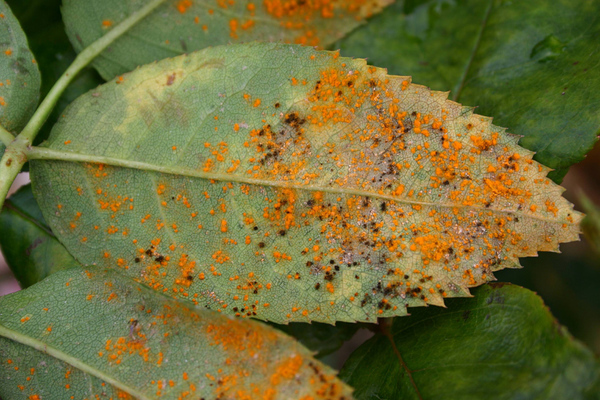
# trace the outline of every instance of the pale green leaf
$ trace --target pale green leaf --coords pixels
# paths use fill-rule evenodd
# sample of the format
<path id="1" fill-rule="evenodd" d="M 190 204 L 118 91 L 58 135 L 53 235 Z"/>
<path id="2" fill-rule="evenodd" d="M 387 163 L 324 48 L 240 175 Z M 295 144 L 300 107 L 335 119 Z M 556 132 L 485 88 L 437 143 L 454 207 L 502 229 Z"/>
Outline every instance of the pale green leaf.
<path id="1" fill-rule="evenodd" d="M 335 0 L 331 1 L 247 0 L 167 0 L 163 5 L 120 38 L 92 63 L 104 78 L 108 79 L 150 62 L 216 45 L 254 41 L 279 41 L 325 47 L 363 23 L 367 18 L 395 0 Z M 68 36 L 78 52 L 102 36 L 115 25 L 146 4 L 150 0 L 65 0 L 63 7 L 63 14 Z"/>
<path id="2" fill-rule="evenodd" d="M 18 21 L 4 0 L 0 0 L 0 125 L 10 132 L 17 133 L 23 128 L 34 111 L 38 101 L 41 82 L 40 74 L 34 57 L 28 47 L 27 39 Z M 0 141 L 0 158 L 4 153 L 5 147 Z"/>
<path id="3" fill-rule="evenodd" d="M 350 399 L 351 389 L 336 378 L 332 370 L 312 358 L 310 352 L 291 338 L 259 322 L 236 319 L 170 299 L 113 271 L 71 269 L 59 272 L 28 289 L 0 298 L 0 397 L 5 400 L 26 398 L 31 400 L 101 398 L 152 399 L 212 398 L 234 399 Z"/>
<path id="4" fill-rule="evenodd" d="M 443 303 L 443 298 L 468 295 L 468 288 L 493 279 L 493 270 L 518 266 L 518 257 L 558 250 L 558 243 L 577 239 L 580 216 L 561 195 L 562 189 L 544 177 L 548 169 L 531 160 L 532 153 L 517 146 L 518 139 L 440 93 L 409 83 L 409 77 L 395 77 L 365 63 L 307 47 L 276 44 L 252 44 L 217 47 L 146 66 L 104 85 L 76 100 L 53 131 L 45 149 L 31 151 L 34 193 L 53 232 L 81 263 L 116 268 L 161 292 L 229 313 L 276 321 L 375 321 L 378 316 L 406 315 L 406 307 Z"/>

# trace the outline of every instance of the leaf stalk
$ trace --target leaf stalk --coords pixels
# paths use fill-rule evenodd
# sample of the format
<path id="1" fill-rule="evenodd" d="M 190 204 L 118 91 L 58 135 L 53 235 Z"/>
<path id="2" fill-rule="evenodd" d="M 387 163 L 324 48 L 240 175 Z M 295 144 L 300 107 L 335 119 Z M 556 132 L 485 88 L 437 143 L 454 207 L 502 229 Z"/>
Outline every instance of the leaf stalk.
<path id="1" fill-rule="evenodd" d="M 14 141 L 15 137 L 8 131 L 4 128 L 5 127 L 0 126 L 0 142 L 1 142 L 7 147 Z"/>
<path id="2" fill-rule="evenodd" d="M 0 161 L 0 211 L 2 207 L 14 180 L 21 170 L 27 159 L 26 152 L 29 142 L 22 138 L 17 137 L 7 147 Z"/>

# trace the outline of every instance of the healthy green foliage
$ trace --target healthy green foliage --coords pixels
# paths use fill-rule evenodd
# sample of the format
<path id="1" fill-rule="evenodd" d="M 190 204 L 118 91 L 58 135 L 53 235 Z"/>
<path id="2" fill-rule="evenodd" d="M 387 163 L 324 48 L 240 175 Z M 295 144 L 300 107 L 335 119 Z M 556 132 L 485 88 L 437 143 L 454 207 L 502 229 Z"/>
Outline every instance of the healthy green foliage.
<path id="1" fill-rule="evenodd" d="M 0 214 L 0 247 L 5 258 L 23 289 L 42 280 L 49 275 L 60 270 L 80 266 L 56 238 L 46 223 L 33 196 L 31 185 L 22 188 L 7 200 Z"/>
<path id="2" fill-rule="evenodd" d="M 291 2 L 283 0 L 169 0 L 115 43 L 92 63 L 106 80 L 150 62 L 217 45 L 257 40 L 296 43 L 312 46 L 327 46 L 364 22 L 364 19 L 379 11 L 394 0 L 360 0 Z M 63 15 L 69 37 L 78 52 L 103 35 L 115 25 L 145 4 L 149 0 L 64 0 Z"/>
<path id="3" fill-rule="evenodd" d="M 474 290 L 474 298 L 449 301 L 449 310 L 437 308 L 415 309 L 410 318 L 394 319 L 389 335 L 379 334 L 366 342 L 352 355 L 340 373 L 340 377 L 354 387 L 356 399 L 484 399 L 597 399 L 600 376 L 600 366 L 592 353 L 575 340 L 554 319 L 539 297 L 529 290 L 507 284 L 489 284 Z"/>
<path id="4" fill-rule="evenodd" d="M 34 193 L 52 230 L 80 263 L 116 268 L 160 291 L 235 314 L 275 321 L 374 321 L 379 316 L 405 315 L 407 307 L 443 303 L 443 297 L 465 296 L 467 288 L 491 280 L 496 269 L 518 266 L 518 257 L 556 250 L 558 243 L 577 239 L 579 216 L 560 195 L 562 189 L 545 178 L 547 169 L 531 160 L 531 153 L 517 146 L 518 139 L 437 92 L 409 83 L 409 78 L 389 76 L 364 62 L 294 45 L 254 44 L 211 48 L 144 67 L 116 79 L 77 99 L 54 129 L 44 151 L 31 152 Z"/>
<path id="5" fill-rule="evenodd" d="M 536 160 L 555 170 L 548 175 L 559 183 L 571 165 L 582 160 L 595 143 L 600 129 L 600 76 L 597 72 L 600 54 L 596 49 L 600 40 L 600 2 L 593 0 L 524 1 L 476 0 L 441 1 L 437 0 L 407 0 L 397 2 L 363 28 L 359 29 L 337 44 L 343 54 L 368 58 L 373 64 L 387 66 L 391 73 L 411 75 L 415 81 L 424 83 L 436 90 L 451 90 L 450 97 L 455 101 L 479 106 L 478 113 L 494 116 L 495 122 L 502 126 L 509 126 L 512 133 L 522 135 L 521 145 L 536 152 Z"/>
<path id="6" fill-rule="evenodd" d="M 38 399 L 93 398 L 97 395 L 131 399 L 227 398 L 262 397 L 272 399 L 310 398 L 317 399 L 350 399 L 351 390 L 334 376 L 332 370 L 312 358 L 309 351 L 287 336 L 259 322 L 235 319 L 200 308 L 189 307 L 111 271 L 71 269 L 59 272 L 28 289 L 0 298 L 0 396 L 5 399 L 20 398 Z"/>

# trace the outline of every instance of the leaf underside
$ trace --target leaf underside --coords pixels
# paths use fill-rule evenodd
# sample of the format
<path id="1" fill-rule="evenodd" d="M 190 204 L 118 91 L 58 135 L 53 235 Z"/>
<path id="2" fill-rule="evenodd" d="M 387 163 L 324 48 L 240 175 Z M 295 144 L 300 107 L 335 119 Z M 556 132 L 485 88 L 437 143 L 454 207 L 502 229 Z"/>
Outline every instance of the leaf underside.
<path id="1" fill-rule="evenodd" d="M 263 324 L 253 321 L 236 319 L 203 309 L 187 306 L 134 282 L 113 271 L 83 270 L 78 268 L 59 272 L 26 290 L 2 297 L 0 303 L 0 396 L 6 399 L 18 398 L 39 399 L 89 398 L 162 399 L 202 398 L 245 399 L 351 399 L 351 389 L 336 378 L 331 369 L 312 359 L 310 352 L 291 338 Z"/>
<path id="2" fill-rule="evenodd" d="M 263 1 L 233 0 L 167 0 L 164 4 L 110 46 L 108 50 L 93 61 L 93 65 L 106 80 L 150 62 L 202 49 L 209 46 L 254 41 L 277 41 L 324 47 L 332 43 L 363 23 L 365 19 L 378 12 L 394 0 L 349 0 L 313 1 L 267 0 Z M 93 0 L 65 0 L 62 10 L 68 36 L 78 52 L 102 36 L 115 25 L 146 4 L 149 0 L 104 0 L 100 2 Z"/>
<path id="3" fill-rule="evenodd" d="M 446 93 L 435 92 L 360 61 L 295 45 L 253 44 L 212 48 L 149 65 L 106 84 L 78 99 L 55 127 L 46 147 L 93 163 L 41 160 L 32 161 L 33 190 L 52 231 L 81 263 L 115 268 L 159 291 L 228 313 L 285 323 L 291 321 L 375 321 L 377 317 L 404 315 L 408 306 L 442 305 L 445 297 L 468 296 L 468 288 L 493 279 L 493 270 L 518 266 L 518 257 L 537 255 L 537 251 L 557 251 L 559 242 L 577 240 L 580 216 L 560 195 L 563 189 L 546 179 L 547 168 L 531 160 L 532 153 L 517 146 L 518 138 L 491 124 L 491 119 L 473 114 L 471 109 L 447 100 Z"/>
<path id="4" fill-rule="evenodd" d="M 380 334 L 366 342 L 351 356 L 340 373 L 340 377 L 353 386 L 356 399 L 431 399 L 446 398 L 470 400 L 489 398 L 501 400 L 516 399 L 588 399 L 597 398 L 600 379 L 600 366 L 594 355 L 559 325 L 538 296 L 528 290 L 510 284 L 489 284 L 474 290 L 474 298 L 453 301 L 448 309 L 417 309 L 409 319 L 395 319 L 391 331 L 391 338 Z M 401 355 L 415 382 L 413 386 L 395 351 Z M 416 394 L 415 387 L 420 391 L 420 398 Z"/>

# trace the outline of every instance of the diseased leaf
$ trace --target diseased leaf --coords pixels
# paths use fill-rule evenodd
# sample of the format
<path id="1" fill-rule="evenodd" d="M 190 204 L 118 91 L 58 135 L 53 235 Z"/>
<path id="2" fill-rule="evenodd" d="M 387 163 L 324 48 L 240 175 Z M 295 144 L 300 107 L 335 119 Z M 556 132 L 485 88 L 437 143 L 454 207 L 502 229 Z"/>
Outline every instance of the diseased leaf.
<path id="1" fill-rule="evenodd" d="M 46 149 L 31 153 L 34 194 L 53 232 L 81 263 L 116 268 L 157 290 L 231 313 L 275 321 L 375 321 L 378 316 L 406 315 L 406 306 L 443 305 L 443 298 L 469 295 L 467 288 L 492 280 L 494 270 L 518 266 L 518 258 L 558 249 L 558 243 L 577 239 L 580 216 L 560 194 L 564 190 L 544 177 L 548 169 L 531 160 L 532 153 L 517 146 L 517 138 L 467 108 L 446 99 L 446 95 L 411 83 L 408 77 L 387 76 L 384 70 L 332 53 L 294 45 L 252 44 L 217 47 L 146 66 L 104 85 L 77 100 L 53 130 Z"/>
<path id="2" fill-rule="evenodd" d="M 351 389 L 336 378 L 332 370 L 311 357 L 310 352 L 291 338 L 261 323 L 237 319 L 172 300 L 115 272 L 108 271 L 73 269 L 59 272 L 28 289 L 0 298 L 0 396 L 7 400 L 25 398 L 36 399 L 95 398 L 101 396 L 132 399 L 232 398 L 247 399 L 351 399 Z"/>
<path id="3" fill-rule="evenodd" d="M 454 300 L 448 309 L 431 308 L 414 310 L 410 319 L 395 319 L 391 328 L 392 343 L 387 336 L 379 334 L 366 342 L 352 354 L 340 373 L 340 377 L 354 387 L 356 399 L 485 399 L 597 399 L 600 376 L 600 367 L 592 352 L 573 339 L 566 329 L 559 325 L 538 296 L 528 290 L 508 284 L 491 284 L 475 289 L 474 298 Z M 411 375 L 403 367 L 397 355 L 401 356 Z M 410 375 L 416 384 L 411 384 Z"/>
<path id="4" fill-rule="evenodd" d="M 20 26 L 7 4 L 1 0 L 0 5 L 0 125 L 10 132 L 17 133 L 23 128 L 34 111 L 38 101 L 41 82 L 36 62 L 28 47 L 27 39 Z M 5 146 L 0 142 L 0 158 L 4 153 Z"/>
<path id="5" fill-rule="evenodd" d="M 555 0 L 550 4 L 546 1 L 459 0 L 455 1 L 421 0 L 397 2 L 383 13 L 336 45 L 344 55 L 368 58 L 371 63 L 388 66 L 391 73 L 412 75 L 414 80 L 428 85 L 437 90 L 451 90 L 451 98 L 465 104 L 479 105 L 478 113 L 494 116 L 496 124 L 510 127 L 512 133 L 522 135 L 521 145 L 536 152 L 536 160 L 556 170 L 548 175 L 559 183 L 570 166 L 580 161 L 593 146 L 600 131 L 600 69 L 600 2 L 592 0 Z"/>
<path id="6" fill-rule="evenodd" d="M 161 7 L 135 26 L 92 63 L 106 80 L 150 62 L 216 45 L 254 41 L 278 41 L 324 47 L 339 39 L 394 0 L 341 0 L 319 1 L 271 0 L 167 0 Z M 104 0 L 100 2 L 93 0 L 65 0 L 62 8 L 68 36 L 78 52 L 102 36 L 115 25 L 146 4 L 150 0 Z"/>
<path id="7" fill-rule="evenodd" d="M 47 225 L 35 200 L 30 185 L 26 185 L 6 200 L 0 215 L 0 246 L 3 255 L 22 288 L 35 284 L 54 272 L 80 265 L 68 252 L 51 231 Z"/>

